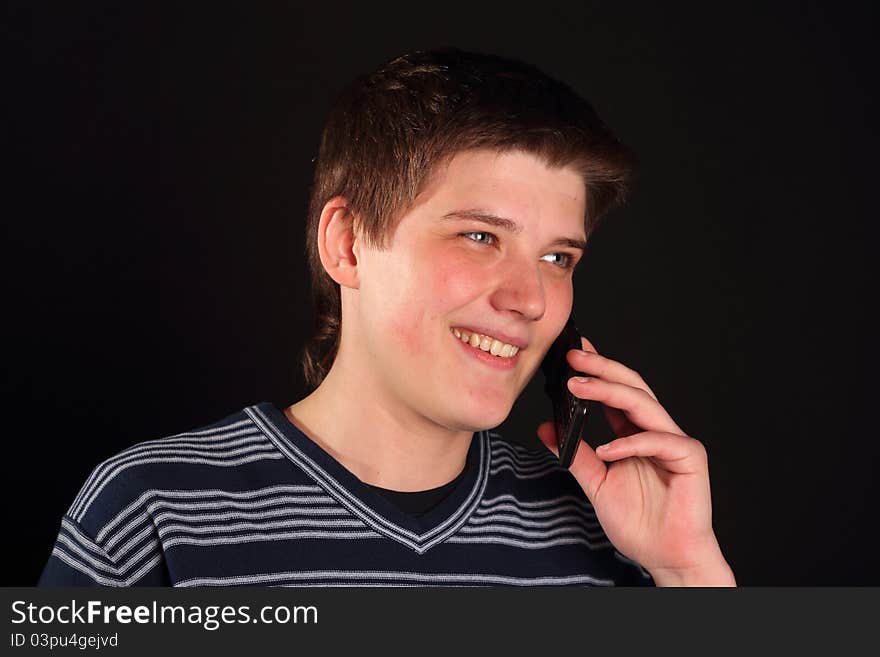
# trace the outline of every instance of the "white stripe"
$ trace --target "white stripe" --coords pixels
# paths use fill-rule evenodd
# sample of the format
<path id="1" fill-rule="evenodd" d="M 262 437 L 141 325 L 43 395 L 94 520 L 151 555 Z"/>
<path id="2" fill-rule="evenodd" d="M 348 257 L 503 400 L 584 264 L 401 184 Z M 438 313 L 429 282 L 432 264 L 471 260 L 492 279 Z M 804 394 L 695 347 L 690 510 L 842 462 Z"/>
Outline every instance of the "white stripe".
<path id="1" fill-rule="evenodd" d="M 365 524 L 358 519 L 329 521 L 325 520 L 299 519 L 279 522 L 245 522 L 230 524 L 198 526 L 179 524 L 170 524 L 159 528 L 158 533 L 163 539 L 166 535 L 177 532 L 187 535 L 227 533 L 233 533 L 239 530 L 269 530 L 299 527 L 310 527 L 327 529 L 338 528 L 366 528 Z"/>
<path id="2" fill-rule="evenodd" d="M 103 472 L 110 469 L 117 460 L 126 456 L 129 451 L 137 448 L 141 445 L 159 444 L 165 441 L 188 438 L 195 438 L 204 437 L 208 440 L 222 433 L 221 437 L 242 435 L 242 432 L 228 431 L 248 424 L 252 425 L 251 420 L 243 420 L 232 424 L 205 430 L 178 434 L 164 438 L 139 443 L 106 460 L 95 468 L 81 491 L 77 496 L 68 511 L 68 515 L 73 516 L 82 500 L 88 493 L 89 489 L 95 485 Z"/>
<path id="3" fill-rule="evenodd" d="M 558 466 L 559 462 L 554 458 L 549 459 L 542 456 L 537 458 L 524 459 L 505 450 L 493 450 L 493 458 L 496 460 L 506 460 L 519 467 L 525 467 L 523 468 L 545 465 L 554 464 Z"/>
<path id="4" fill-rule="evenodd" d="M 166 524 L 160 526 L 160 521 L 158 517 L 153 520 L 157 524 L 150 523 L 144 529 L 129 540 L 113 554 L 113 558 L 118 560 L 135 545 L 146 537 L 156 533 L 158 525 L 158 536 L 163 539 L 168 535 L 179 531 L 184 535 L 234 532 L 243 529 L 270 530 L 297 527 L 316 527 L 320 528 L 349 527 L 366 528 L 365 524 L 358 519 L 290 519 L 278 522 L 251 522 L 227 523 L 219 525 Z M 281 510 L 277 512 L 260 513 L 244 516 L 256 519 L 263 517 L 275 517 L 289 515 L 291 510 Z M 241 518 L 241 514 L 211 514 L 215 516 L 233 518 Z M 183 520 L 191 520 L 192 517 L 179 514 L 162 514 L 167 517 L 173 515 Z M 330 510 L 336 513 L 341 512 L 347 516 L 351 515 L 342 507 Z M 121 532 L 114 536 L 114 541 L 123 534 Z M 294 509 L 293 511 L 300 513 L 304 510 Z M 208 519 L 219 519 L 208 516 L 204 517 Z M 108 542 L 108 548 L 112 547 Z"/>
<path id="5" fill-rule="evenodd" d="M 80 521 L 94 500 L 108 483 L 120 472 L 128 468 L 138 465 L 160 463 L 184 463 L 222 467 L 233 467 L 260 460 L 267 460 L 282 459 L 283 455 L 276 452 L 258 452 L 251 456 L 232 460 L 192 458 L 186 457 L 146 458 L 119 466 L 111 472 L 102 484 L 83 502 L 82 509 L 74 519 Z"/>
<path id="6" fill-rule="evenodd" d="M 87 565 L 77 560 L 62 550 L 57 545 L 53 548 L 52 555 L 60 560 L 72 568 L 86 575 L 99 584 L 106 586 L 112 586 L 119 587 L 127 585 L 126 581 L 120 579 L 107 577 L 100 574 Z"/>
<path id="7" fill-rule="evenodd" d="M 356 532 L 341 531 L 337 532 L 319 531 L 299 531 L 297 532 L 267 533 L 251 534 L 227 537 L 200 537 L 184 536 L 171 538 L 163 542 L 166 553 L 172 547 L 179 544 L 194 545 L 220 545 L 272 541 L 296 539 L 367 539 L 382 538 L 381 534 L 372 531 Z"/>
<path id="8" fill-rule="evenodd" d="M 491 437 L 493 438 L 492 443 L 494 447 L 507 450 L 509 452 L 521 458 L 529 458 L 537 456 L 544 458 L 549 458 L 552 460 L 557 460 L 547 448 L 535 449 L 510 441 L 495 433 L 489 432 Z"/>
<path id="9" fill-rule="evenodd" d="M 231 500 L 220 500 L 200 502 L 172 502 L 165 499 L 157 499 L 149 503 L 145 509 L 152 512 L 159 508 L 166 509 L 191 510 L 195 511 L 205 509 L 234 508 L 246 510 L 256 508 L 278 506 L 289 503 L 301 505 L 322 504 L 334 504 L 334 507 L 315 507 L 319 508 L 330 508 L 337 509 L 341 512 L 348 513 L 343 507 L 336 505 L 335 499 L 327 495 L 281 495 L 243 502 Z"/>
<path id="10" fill-rule="evenodd" d="M 146 457 L 176 455 L 183 456 L 195 456 L 218 459 L 235 457 L 243 454 L 252 453 L 262 450 L 274 451 L 274 447 L 266 442 L 261 440 L 259 444 L 250 444 L 230 449 L 217 449 L 205 447 L 182 447 L 174 446 L 154 448 L 131 454 L 124 459 L 119 459 L 116 463 L 117 465 L 131 461 L 135 461 Z"/>
<path id="11" fill-rule="evenodd" d="M 323 582 L 318 585 L 322 588 L 375 588 L 378 586 L 375 582 L 357 583 L 344 582 L 338 583 L 331 583 Z M 383 583 L 380 586 L 390 588 L 421 588 L 425 585 L 417 582 L 413 583 Z M 274 587 L 303 588 L 315 587 L 316 583 L 306 583 L 298 582 L 296 583 L 286 583 L 267 585 L 265 586 Z"/>
<path id="12" fill-rule="evenodd" d="M 527 549 L 542 549 L 561 545 L 582 544 L 593 550 L 606 548 L 611 546 L 611 542 L 605 541 L 594 543 L 587 539 L 572 537 L 561 537 L 549 540 L 539 541 L 526 541 L 500 536 L 453 536 L 446 541 L 452 543 L 475 544 L 496 544 Z"/>
<path id="13" fill-rule="evenodd" d="M 547 528 L 565 523 L 572 524 L 579 526 L 585 526 L 591 529 L 596 527 L 600 527 L 598 521 L 586 521 L 583 516 L 572 514 L 566 514 L 555 517 L 549 517 L 541 521 L 528 520 L 516 515 L 500 514 L 482 517 L 472 516 L 466 526 L 471 525 L 482 525 L 497 522 L 510 522 L 524 527 L 537 528 Z"/>
<path id="14" fill-rule="evenodd" d="M 195 490 L 185 490 L 154 488 L 143 493 L 120 512 L 98 532 L 97 540 L 102 540 L 104 536 L 125 518 L 133 512 L 148 499 L 152 497 L 173 498 L 196 498 L 201 497 L 207 499 L 213 497 L 240 499 L 250 499 L 282 491 L 294 493 L 321 493 L 325 490 L 319 486 L 285 486 L 269 486 L 246 491 L 229 491 L 208 488 Z M 206 502 L 204 508 L 215 508 L 223 505 L 223 502 Z M 243 509 L 251 506 L 258 506 L 262 504 L 258 502 L 251 505 L 242 505 Z M 332 497 L 325 498 L 332 501 Z"/>
<path id="15" fill-rule="evenodd" d="M 251 509 L 266 506 L 276 506 L 287 503 L 317 503 L 336 502 L 330 496 L 279 496 L 245 503 L 224 500 L 220 501 L 193 503 L 175 503 L 160 499 L 154 500 L 147 505 L 144 511 L 115 533 L 106 543 L 108 549 L 124 538 L 130 531 L 150 519 L 156 510 L 176 509 L 183 510 L 220 509 L 230 507 L 235 507 L 243 509 Z M 142 500 L 154 493 L 160 493 L 160 491 L 151 491 L 141 496 L 138 500 Z M 345 508 L 339 507 L 340 512 L 349 515 Z M 104 535 L 111 522 L 98 535 Z M 158 523 L 158 517 L 154 522 Z"/>
<path id="16" fill-rule="evenodd" d="M 147 562 L 135 573 L 129 578 L 129 587 L 141 579 L 158 564 L 162 561 L 162 554 L 157 554 L 153 559 Z"/>
<path id="17" fill-rule="evenodd" d="M 360 579 L 379 582 L 402 581 L 431 583 L 448 582 L 461 583 L 477 582 L 481 584 L 504 584 L 530 586 L 576 584 L 595 584 L 613 586 L 613 580 L 600 579 L 589 575 L 547 576 L 539 577 L 517 577 L 487 573 L 483 574 L 435 573 L 421 573 L 405 571 L 329 571 L 284 572 L 222 577 L 210 577 L 194 578 L 178 582 L 174 585 L 180 587 L 205 586 L 224 586 L 248 584 L 264 584 L 281 580 L 308 580 L 333 579 L 347 581 Z"/>
<path id="18" fill-rule="evenodd" d="M 348 510 L 340 506 L 335 507 L 299 508 L 295 507 L 278 509 L 269 511 L 243 511 L 193 515 L 169 512 L 158 513 L 154 518 L 154 522 L 158 525 L 163 522 L 175 520 L 182 521 L 202 522 L 209 521 L 245 519 L 260 519 L 276 517 L 297 516 L 351 516 Z"/>
<path id="19" fill-rule="evenodd" d="M 154 567 L 161 562 L 161 555 L 157 554 L 154 558 L 147 562 L 136 572 L 132 575 L 126 578 L 115 578 L 102 575 L 86 564 L 79 561 L 56 545 L 51 554 L 72 568 L 86 575 L 98 584 L 105 586 L 121 587 L 126 586 L 131 586 L 143 577 Z"/>
<path id="20" fill-rule="evenodd" d="M 201 443 L 209 443 L 218 439 L 222 440 L 250 435 L 254 436 L 261 435 L 249 418 L 238 423 L 241 427 L 235 425 L 220 427 L 209 432 L 211 433 L 200 432 L 187 432 L 139 442 L 124 450 L 125 451 L 143 446 L 154 445 L 159 445 L 164 443 L 180 441 L 193 441 Z"/>
<path id="21" fill-rule="evenodd" d="M 156 533 L 156 529 L 152 524 L 148 524 L 140 532 L 136 534 L 117 549 L 112 552 L 112 557 L 116 560 L 120 559 L 136 545 L 148 536 L 152 536 Z M 108 541 L 107 549 L 110 550 L 113 546 Z"/>
<path id="22" fill-rule="evenodd" d="M 62 518 L 61 527 L 69 532 L 78 543 L 91 551 L 100 558 L 107 558 L 106 550 L 83 531 L 80 527 L 65 516 Z"/>
<path id="23" fill-rule="evenodd" d="M 114 465 L 140 460 L 145 457 L 162 456 L 201 456 L 218 459 L 229 458 L 262 450 L 274 451 L 274 447 L 267 441 L 262 440 L 257 443 L 253 443 L 231 449 L 216 449 L 212 446 L 198 445 L 194 447 L 188 447 L 176 445 L 168 445 L 142 450 L 128 454 L 125 458 L 117 459 Z"/>
<path id="24" fill-rule="evenodd" d="M 70 550 L 97 569 L 102 571 L 109 575 L 119 576 L 118 569 L 114 566 L 100 561 L 93 556 L 84 551 L 78 544 L 63 534 L 59 534 L 56 541 L 63 544 Z"/>
<path id="25" fill-rule="evenodd" d="M 169 489 L 151 489 L 143 493 L 127 506 L 101 529 L 96 536 L 97 541 L 101 541 L 104 535 L 131 513 L 146 500 L 152 497 L 175 498 L 206 498 L 217 497 L 235 499 L 250 499 L 277 492 L 285 492 L 320 493 L 324 490 L 318 486 L 290 485 L 274 485 L 267 487 L 244 491 L 229 491 L 218 489 L 203 489 L 191 490 Z"/>
<path id="26" fill-rule="evenodd" d="M 144 492 L 120 512 L 98 532 L 97 540 L 102 540 L 104 536 L 125 518 L 130 515 L 148 499 L 157 498 L 156 500 L 198 498 L 210 499 L 215 496 L 221 499 L 208 502 L 186 504 L 182 503 L 166 502 L 163 507 L 171 509 L 176 508 L 182 509 L 195 508 L 214 509 L 229 506 L 237 506 L 245 509 L 262 506 L 270 506 L 276 502 L 265 500 L 246 504 L 231 501 L 230 499 L 252 499 L 278 492 L 303 493 L 324 493 L 323 489 L 318 486 L 270 486 L 249 491 L 226 491 L 214 489 L 192 490 L 173 490 L 154 488 Z M 279 500 L 318 500 L 332 502 L 334 498 L 325 495 L 318 497 L 280 497 Z"/>
<path id="27" fill-rule="evenodd" d="M 64 518 L 62 522 L 62 530 L 67 530 L 75 540 L 71 541 L 63 532 L 59 533 L 58 540 L 66 545 L 95 566 L 110 573 L 122 577 L 145 555 L 148 549 L 144 548 L 139 553 L 124 563 L 120 564 L 121 557 L 128 549 L 122 550 L 116 554 L 112 554 L 85 535 L 75 524 Z M 74 547 L 75 543 L 91 550 L 94 554 L 90 556 Z M 151 544 L 158 547 L 158 541 L 154 539 Z M 105 560 L 107 563 L 102 562 L 101 559 Z M 147 527 L 148 533 L 151 528 Z"/>
<path id="28" fill-rule="evenodd" d="M 515 497 L 510 494 L 503 494 L 483 501 L 479 509 L 483 510 L 491 508 L 493 504 L 501 502 L 513 502 L 516 506 L 528 509 L 554 507 L 563 502 L 573 502 L 577 504 L 582 505 L 586 508 L 591 508 L 591 506 L 586 498 L 578 497 L 574 495 L 565 495 L 550 499 L 534 501 L 525 501 Z"/>
<path id="29" fill-rule="evenodd" d="M 100 474 L 93 474 L 86 486 L 91 491 L 81 499 L 78 504 L 74 503 L 75 510 L 71 517 L 78 519 L 84 514 L 83 505 L 88 506 L 96 494 L 95 490 L 96 486 L 99 492 L 114 475 L 130 465 L 123 466 L 122 464 L 130 464 L 146 462 L 151 462 L 142 458 L 163 455 L 198 456 L 209 458 L 220 458 L 238 455 L 242 453 L 255 452 L 261 449 L 272 451 L 272 445 L 265 440 L 257 444 L 252 444 L 237 450 L 217 450 L 202 445 L 203 449 L 171 446 L 164 446 L 147 450 L 140 450 L 113 458 L 99 466 Z"/>
<path id="30" fill-rule="evenodd" d="M 517 480 L 528 480 L 535 479 L 558 473 L 559 469 L 559 465 L 553 465 L 547 466 L 541 471 L 528 474 L 521 474 L 521 472 L 512 465 L 504 464 L 496 468 L 493 468 L 489 473 L 494 476 L 498 475 L 501 471 L 508 470 L 512 472 Z"/>
<path id="31" fill-rule="evenodd" d="M 523 452 L 516 451 L 503 442 L 497 441 L 493 441 L 492 445 L 493 451 L 493 455 L 500 457 L 505 456 L 516 462 L 517 464 L 528 465 L 539 463 L 558 463 L 558 460 L 549 452 L 533 452 L 529 451 Z"/>
<path id="32" fill-rule="evenodd" d="M 128 558 L 126 562 L 120 565 L 120 573 L 124 575 L 132 570 L 138 562 L 151 553 L 162 557 L 162 548 L 157 539 L 154 538 L 149 541 L 140 547 L 137 553 Z"/>
<path id="33" fill-rule="evenodd" d="M 503 525 L 472 526 L 467 525 L 460 530 L 459 535 L 463 536 L 490 535 L 504 535 L 517 537 L 525 539 L 548 539 L 556 536 L 571 535 L 581 535 L 591 540 L 606 537 L 602 530 L 589 531 L 581 526 L 572 525 L 542 530 L 531 530 Z"/>
<path id="34" fill-rule="evenodd" d="M 74 548 L 69 538 L 63 534 L 59 534 L 57 540 L 75 551 L 87 561 L 100 569 L 119 577 L 123 577 L 145 556 L 150 552 L 152 548 L 157 548 L 159 544 L 155 538 L 150 544 L 143 546 L 140 551 L 124 563 L 119 563 L 119 558 L 115 555 L 106 554 L 106 558 L 109 563 L 104 563 Z M 156 550 L 157 555 L 160 550 Z"/>
<path id="35" fill-rule="evenodd" d="M 504 503 L 504 504 L 495 505 L 489 509 L 480 509 L 472 515 L 472 519 L 477 518 L 493 518 L 498 512 L 505 511 L 512 511 L 517 517 L 526 518 L 549 518 L 573 511 L 579 513 L 587 521 L 595 521 L 596 517 L 594 511 L 590 508 L 586 508 L 570 503 L 564 504 L 552 509 L 536 510 L 521 509 L 513 504 Z"/>
<path id="36" fill-rule="evenodd" d="M 514 466 L 518 469 L 532 470 L 541 467 L 554 466 L 562 470 L 565 470 L 559 464 L 557 459 L 548 453 L 549 458 L 543 456 L 539 458 L 525 458 L 509 452 L 505 450 L 498 450 L 492 454 L 495 458 L 496 462 L 501 462 L 508 463 Z"/>
<path id="37" fill-rule="evenodd" d="M 252 422 L 248 419 L 243 419 L 232 423 L 199 430 L 180 433 L 169 436 L 166 438 L 170 439 L 195 436 L 207 436 L 227 431 L 234 430 L 247 425 L 252 425 Z"/>
<path id="38" fill-rule="evenodd" d="M 525 474 L 550 469 L 554 469 L 560 471 L 566 471 L 557 463 L 550 463 L 544 462 L 536 464 L 526 465 L 515 462 L 505 455 L 495 459 L 493 470 L 497 469 L 500 465 Z"/>
<path id="39" fill-rule="evenodd" d="M 241 431 L 202 438 L 184 438 L 178 439 L 166 438 L 142 442 L 125 449 L 102 464 L 109 466 L 125 458 L 156 449 L 181 448 L 209 449 L 224 448 L 247 444 L 264 443 L 268 442 L 263 434 L 259 433 L 255 426 Z"/>

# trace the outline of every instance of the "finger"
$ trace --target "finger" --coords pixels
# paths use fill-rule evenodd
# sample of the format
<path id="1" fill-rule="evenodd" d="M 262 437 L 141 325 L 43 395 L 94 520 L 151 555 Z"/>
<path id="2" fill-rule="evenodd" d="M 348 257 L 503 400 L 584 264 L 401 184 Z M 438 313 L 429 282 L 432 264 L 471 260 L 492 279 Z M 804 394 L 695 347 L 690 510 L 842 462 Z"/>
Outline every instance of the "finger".
<path id="1" fill-rule="evenodd" d="M 643 389 L 656 400 L 656 396 L 638 374 L 623 365 L 592 352 L 579 352 L 575 350 L 570 350 L 567 355 L 570 364 L 575 370 L 610 380 L 628 384 Z M 608 405 L 602 405 L 604 414 L 615 435 L 619 437 L 630 435 L 643 430 L 629 421 L 623 412 Z M 606 362 L 603 368 L 602 359 Z M 619 365 L 621 369 L 617 369 L 615 365 Z M 586 358 L 586 363 L 582 362 Z"/>
<path id="2" fill-rule="evenodd" d="M 569 362 L 573 368 L 587 374 L 592 374 L 605 379 L 627 384 L 645 390 L 653 399 L 657 400 L 657 396 L 638 373 L 622 364 L 599 355 L 592 342 L 581 335 L 582 344 L 585 354 L 572 350 L 568 352 Z M 619 437 L 626 436 L 643 431 L 631 422 L 621 410 L 602 404 L 604 414 L 615 435 Z M 578 356 L 584 356 L 588 362 L 584 363 L 577 360 Z M 598 366 L 598 371 L 593 371 L 591 360 Z"/>
<path id="3" fill-rule="evenodd" d="M 675 433 L 682 435 L 682 431 L 662 406 L 645 390 L 620 383 L 611 382 L 595 377 L 572 377 L 568 382 L 568 389 L 579 398 L 594 400 L 622 411 L 628 420 L 643 430 Z"/>
<path id="4" fill-rule="evenodd" d="M 607 475 L 608 467 L 587 442 L 582 441 L 579 446 L 569 469 L 580 485 L 591 502 L 596 499 L 596 493 L 603 483 Z"/>
<path id="5" fill-rule="evenodd" d="M 590 351 L 598 353 L 598 351 L 595 347 L 592 342 L 585 337 L 581 336 L 581 341 L 583 346 L 583 350 Z"/>
<path id="6" fill-rule="evenodd" d="M 568 363 L 577 371 L 596 376 L 608 381 L 621 383 L 644 390 L 656 401 L 657 397 L 649 387 L 639 373 L 619 362 L 590 351 L 570 350 L 567 354 Z"/>
<path id="7" fill-rule="evenodd" d="M 569 469 L 591 501 L 594 499 L 594 495 L 604 480 L 607 473 L 607 466 L 596 454 L 588 443 L 582 441 L 578 447 L 575 457 Z M 554 423 L 549 421 L 540 424 L 537 430 L 538 437 L 545 446 L 558 457 L 558 450 L 555 427 Z"/>
<path id="8" fill-rule="evenodd" d="M 707 471 L 707 457 L 705 448 L 701 442 L 691 437 L 670 433 L 649 431 L 622 438 L 619 438 L 597 448 L 597 452 L 605 461 L 615 461 L 631 457 L 651 458 L 659 467 L 677 474 L 701 473 Z"/>

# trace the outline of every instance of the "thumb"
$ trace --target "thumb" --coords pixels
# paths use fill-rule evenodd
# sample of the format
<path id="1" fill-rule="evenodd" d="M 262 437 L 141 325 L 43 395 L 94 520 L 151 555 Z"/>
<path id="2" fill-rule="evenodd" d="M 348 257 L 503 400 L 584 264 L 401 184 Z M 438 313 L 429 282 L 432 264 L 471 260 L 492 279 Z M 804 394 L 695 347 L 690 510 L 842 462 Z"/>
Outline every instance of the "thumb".
<path id="1" fill-rule="evenodd" d="M 607 466 L 596 454 L 592 447 L 587 442 L 582 442 L 579 446 L 574 459 L 569 469 L 589 499 L 593 501 L 607 474 Z M 540 424 L 537 428 L 537 435 L 540 440 L 552 453 L 558 457 L 558 449 L 555 425 L 553 421 L 547 421 Z"/>

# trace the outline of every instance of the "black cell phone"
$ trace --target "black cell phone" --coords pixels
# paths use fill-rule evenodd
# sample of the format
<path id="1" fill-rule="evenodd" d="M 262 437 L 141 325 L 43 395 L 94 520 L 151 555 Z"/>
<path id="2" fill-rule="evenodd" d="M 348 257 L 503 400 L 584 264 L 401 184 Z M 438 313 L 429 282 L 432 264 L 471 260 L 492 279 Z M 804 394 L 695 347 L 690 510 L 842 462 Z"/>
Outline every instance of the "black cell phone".
<path id="1" fill-rule="evenodd" d="M 566 355 L 570 349 L 583 349 L 580 335 L 570 317 L 568 322 L 547 353 L 542 363 L 541 368 L 545 378 L 545 392 L 551 400 L 555 425 L 560 464 L 567 469 L 571 465 L 581 440 L 581 433 L 590 405 L 589 400 L 579 399 L 568 390 L 567 382 L 571 377 L 584 374 L 574 370 L 567 362 Z"/>

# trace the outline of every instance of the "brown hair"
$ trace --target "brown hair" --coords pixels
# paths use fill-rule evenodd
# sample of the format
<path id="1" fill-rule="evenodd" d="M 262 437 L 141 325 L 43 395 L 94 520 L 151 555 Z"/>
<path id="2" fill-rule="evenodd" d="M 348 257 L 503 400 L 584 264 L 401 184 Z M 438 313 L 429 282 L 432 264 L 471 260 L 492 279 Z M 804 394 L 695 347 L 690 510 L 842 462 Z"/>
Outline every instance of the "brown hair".
<path id="1" fill-rule="evenodd" d="M 356 79 L 340 96 L 329 113 L 321 137 L 309 207 L 307 245 L 314 294 L 315 333 L 303 352 L 302 362 L 306 383 L 314 389 L 321 383 L 335 359 L 341 335 L 340 289 L 322 267 L 317 246 L 317 229 L 324 204 L 336 195 L 345 197 L 366 243 L 384 249 L 397 221 L 411 205 L 435 169 L 461 150 L 487 148 L 501 151 L 517 149 L 533 153 L 553 167 L 571 166 L 583 175 L 587 191 L 586 229 L 588 237 L 604 214 L 625 200 L 635 167 L 635 154 L 617 140 L 588 103 L 569 87 L 529 65 L 510 59 L 449 49 L 412 52 L 391 60 L 374 72 Z"/>

